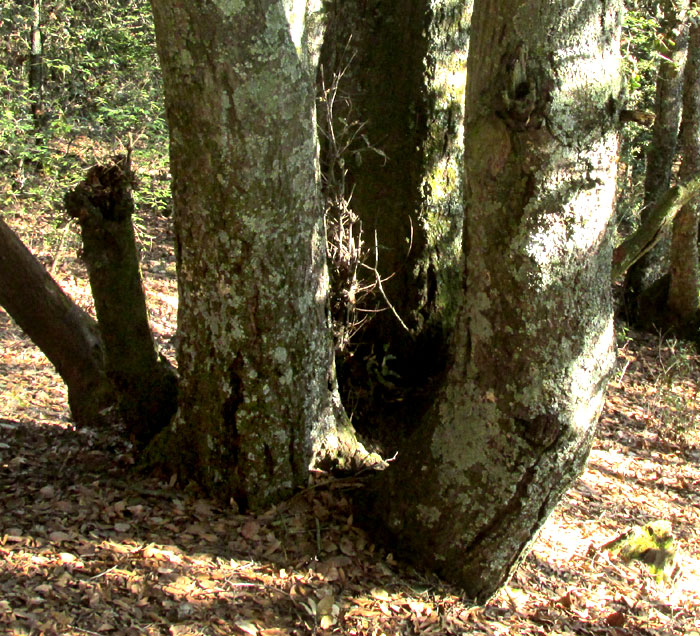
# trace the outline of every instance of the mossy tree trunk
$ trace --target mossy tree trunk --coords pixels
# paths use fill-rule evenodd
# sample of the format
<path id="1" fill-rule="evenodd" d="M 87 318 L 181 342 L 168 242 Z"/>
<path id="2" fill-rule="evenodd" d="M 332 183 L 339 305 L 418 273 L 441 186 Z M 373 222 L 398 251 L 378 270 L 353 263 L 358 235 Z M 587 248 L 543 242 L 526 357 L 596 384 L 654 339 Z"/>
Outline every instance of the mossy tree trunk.
<path id="1" fill-rule="evenodd" d="M 447 375 L 423 419 L 391 465 L 371 484 L 362 519 L 372 517 L 393 548 L 464 588 L 470 596 L 484 601 L 506 580 L 559 498 L 579 473 L 587 457 L 613 359 L 610 220 L 614 195 L 621 86 L 619 44 L 622 2 L 570 1 L 476 0 L 467 92 L 465 260 L 466 293 L 456 318 Z M 299 1 L 224 1 L 193 4 L 178 0 L 153 0 L 170 130 L 180 293 L 178 354 L 181 376 L 179 410 L 169 437 L 183 476 L 194 477 L 214 494 L 256 508 L 283 497 L 305 481 L 308 465 L 320 455 L 357 449 L 337 399 L 328 314 L 323 222 L 319 199 L 314 102 L 317 5 Z M 407 39 L 423 32 L 425 13 L 408 12 L 422 24 L 405 23 Z M 410 214 L 417 200 L 412 186 L 396 192 Z M 384 3 L 376 3 L 375 10 L 393 15 Z"/>
<path id="2" fill-rule="evenodd" d="M 170 422 L 176 406 L 177 379 L 173 370 L 166 361 L 160 359 L 149 327 L 145 294 L 142 283 L 139 260 L 132 221 L 134 206 L 132 195 L 133 174 L 128 156 L 118 156 L 111 164 L 92 166 L 84 180 L 64 196 L 66 211 L 80 223 L 83 246 L 83 259 L 87 266 L 101 337 L 105 348 L 106 370 L 119 395 L 120 411 L 131 434 L 142 443 L 146 443 Z"/>
<path id="3" fill-rule="evenodd" d="M 644 223 L 638 227 L 636 231 L 615 248 L 613 255 L 613 264 L 611 276 L 613 283 L 617 282 L 626 272 L 658 243 L 664 231 L 674 223 L 677 216 L 686 206 L 692 205 L 700 192 L 700 174 L 691 175 L 682 183 L 674 185 L 664 193 L 646 214 Z M 656 316 L 663 312 L 656 311 Z"/>
<path id="4" fill-rule="evenodd" d="M 668 189 L 671 182 L 673 164 L 676 156 L 679 126 L 681 117 L 683 86 L 683 69 L 687 52 L 687 35 L 686 14 L 689 0 L 665 0 L 657 5 L 661 13 L 661 30 L 659 41 L 662 48 L 658 69 L 655 102 L 655 115 L 651 143 L 648 149 L 644 188 L 644 205 L 640 214 L 641 225 L 646 224 L 648 214 L 658 200 Z M 634 321 L 643 319 L 644 307 L 639 305 L 640 296 L 657 279 L 663 274 L 663 252 L 659 246 L 644 255 L 628 271 L 625 282 L 625 299 L 628 317 Z"/>
<path id="5" fill-rule="evenodd" d="M 696 318 L 700 293 L 700 274 L 698 260 L 698 205 L 695 200 L 684 206 L 674 219 L 670 255 L 670 278 L 667 305 L 673 321 L 678 324 L 687 324 Z M 697 173 L 700 168 L 700 25 L 695 18 L 690 27 L 688 54 L 684 75 L 683 111 L 680 138 L 680 150 L 682 154 L 682 162 L 678 177 L 683 180 Z M 693 1 L 693 9 L 698 5 Z"/>
<path id="6" fill-rule="evenodd" d="M 466 301 L 455 331 L 449 375 L 422 425 L 373 486 L 367 508 L 380 522 L 390 545 L 421 566 L 429 567 L 480 601 L 489 598 L 508 577 L 560 497 L 579 474 L 587 457 L 614 358 L 610 275 L 611 249 L 609 228 L 615 188 L 618 113 L 621 87 L 619 49 L 622 2 L 568 1 L 476 0 L 473 15 L 466 103 Z"/>
<path id="7" fill-rule="evenodd" d="M 372 420 L 371 429 L 381 425 L 380 419 L 390 420 L 391 436 L 416 417 L 415 399 L 423 394 L 430 378 L 443 370 L 449 335 L 453 331 L 462 291 L 463 161 L 464 88 L 472 2 L 413 0 L 338 0 L 328 4 L 328 28 L 321 54 L 321 79 L 326 86 L 339 76 L 339 95 L 346 100 L 335 107 L 335 139 L 361 131 L 339 159 L 347 175 L 346 192 L 352 212 L 359 219 L 354 231 L 363 244 L 361 284 L 375 286 L 373 292 L 358 300 L 353 293 L 349 301 L 359 308 L 356 318 L 370 318 L 351 341 L 340 367 L 342 392 L 359 401 L 359 420 Z M 322 145 L 322 165 L 325 172 L 339 169 L 326 140 Z M 373 377 L 373 368 L 383 367 L 389 378 Z M 377 389 L 358 395 L 357 384 Z M 375 285 L 376 276 L 383 278 L 382 289 Z M 341 301 L 340 321 L 346 315 Z M 328 103 L 320 103 L 322 116 Z M 380 311 L 368 315 L 361 310 Z M 342 295 L 343 289 L 332 290 Z"/>
<path id="8" fill-rule="evenodd" d="M 104 421 L 102 411 L 115 403 L 116 398 L 105 371 L 104 354 L 96 323 L 66 295 L 45 269 L 0 217 L 0 303 L 20 327 L 42 351 L 54 366 L 68 388 L 68 399 L 73 418 L 80 426 L 95 426 Z"/>
<path id="9" fill-rule="evenodd" d="M 182 0 L 153 0 L 158 49 L 165 80 L 166 111 L 169 125 L 179 292 L 178 330 L 179 408 L 170 437 L 170 456 L 184 478 L 195 478 L 217 497 L 234 500 L 243 508 L 257 508 L 285 497 L 307 481 L 309 464 L 324 457 L 341 460 L 358 449 L 340 403 L 335 377 L 328 311 L 328 283 L 323 216 L 320 199 L 315 108 L 315 75 L 322 28 L 321 2 L 301 0 L 207 0 L 196 4 Z"/>

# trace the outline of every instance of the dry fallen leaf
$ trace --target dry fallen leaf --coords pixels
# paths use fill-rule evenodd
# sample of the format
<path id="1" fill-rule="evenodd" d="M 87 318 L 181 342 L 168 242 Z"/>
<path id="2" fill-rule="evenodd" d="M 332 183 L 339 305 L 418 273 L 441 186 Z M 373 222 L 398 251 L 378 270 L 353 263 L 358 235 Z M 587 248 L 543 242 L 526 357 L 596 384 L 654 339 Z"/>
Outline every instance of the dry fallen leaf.
<path id="1" fill-rule="evenodd" d="M 613 627 L 622 627 L 625 623 L 625 615 L 620 611 L 616 611 L 607 615 L 605 619 L 607 624 Z"/>
<path id="2" fill-rule="evenodd" d="M 257 539 L 260 528 L 259 523 L 255 520 L 251 519 L 243 524 L 240 530 L 240 534 L 245 538 L 249 540 Z"/>
<path id="3" fill-rule="evenodd" d="M 50 485 L 49 485 L 42 487 L 39 491 L 39 493 L 42 497 L 47 498 L 51 498 L 55 495 L 55 490 L 54 486 Z"/>
<path id="4" fill-rule="evenodd" d="M 316 615 L 318 616 L 327 615 L 331 614 L 335 601 L 335 597 L 329 594 L 329 595 L 322 597 L 316 604 Z"/>
<path id="5" fill-rule="evenodd" d="M 257 626 L 253 623 L 249 621 L 245 620 L 239 620 L 234 623 L 237 628 L 244 633 L 253 636 L 257 636 L 259 633 Z"/>

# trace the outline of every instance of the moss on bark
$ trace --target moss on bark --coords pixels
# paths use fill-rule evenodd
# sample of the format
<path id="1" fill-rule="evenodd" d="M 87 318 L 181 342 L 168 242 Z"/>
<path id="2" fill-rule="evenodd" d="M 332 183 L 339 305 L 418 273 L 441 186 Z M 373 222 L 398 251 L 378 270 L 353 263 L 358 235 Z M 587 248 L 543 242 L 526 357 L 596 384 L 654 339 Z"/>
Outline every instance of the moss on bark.
<path id="1" fill-rule="evenodd" d="M 686 19 L 688 0 L 664 0 L 660 3 L 662 36 L 659 41 L 664 50 L 659 59 L 655 101 L 655 117 L 652 132 L 652 141 L 647 151 L 647 162 L 644 187 L 644 205 L 640 213 L 641 224 L 646 224 L 649 212 L 670 187 L 674 161 L 676 157 L 679 127 L 681 117 L 683 86 L 683 70 L 687 53 L 688 33 Z M 629 319 L 633 321 L 644 317 L 643 306 L 638 303 L 638 296 L 663 274 L 667 253 L 660 247 L 644 254 L 627 272 L 625 283 L 625 302 Z"/>
<path id="2" fill-rule="evenodd" d="M 377 270 L 359 269 L 367 285 L 374 284 L 377 273 L 385 281 L 360 303 L 360 309 L 379 313 L 359 313 L 367 321 L 349 348 L 351 356 L 343 357 L 339 369 L 343 394 L 354 406 L 358 424 L 369 436 L 378 436 L 390 448 L 399 432 L 413 428 L 434 379 L 445 369 L 447 344 L 453 328 L 462 292 L 463 150 L 464 93 L 471 2 L 415 0 L 357 2 L 352 0 L 328 3 L 329 24 L 321 55 L 324 82 L 342 73 L 338 89 L 348 102 L 337 109 L 334 123 L 340 132 L 349 120 L 363 127 L 343 157 L 343 169 L 347 171 L 347 193 L 352 193 L 349 205 L 362 227 L 366 266 Z M 328 152 L 322 147 L 322 166 L 329 171 Z"/>
<path id="3" fill-rule="evenodd" d="M 610 280 L 611 248 L 608 229 L 614 195 L 617 115 L 609 106 L 620 101 L 619 38 L 622 3 L 476 1 L 474 12 L 467 92 L 466 154 L 467 208 L 465 228 L 466 298 L 454 335 L 451 369 L 422 425 L 370 491 L 368 509 L 380 521 L 393 549 L 455 583 L 481 602 L 497 591 L 526 553 L 540 525 L 585 464 L 614 356 Z"/>
<path id="4" fill-rule="evenodd" d="M 686 204 L 674 220 L 670 256 L 670 284 L 667 304 L 675 324 L 689 323 L 697 316 L 700 291 L 700 273 L 698 261 L 698 203 L 694 201 Z M 683 111 L 680 138 L 680 143 L 683 160 L 678 177 L 685 180 L 700 170 L 700 26 L 694 22 L 690 27 L 688 58 L 684 71 Z"/>

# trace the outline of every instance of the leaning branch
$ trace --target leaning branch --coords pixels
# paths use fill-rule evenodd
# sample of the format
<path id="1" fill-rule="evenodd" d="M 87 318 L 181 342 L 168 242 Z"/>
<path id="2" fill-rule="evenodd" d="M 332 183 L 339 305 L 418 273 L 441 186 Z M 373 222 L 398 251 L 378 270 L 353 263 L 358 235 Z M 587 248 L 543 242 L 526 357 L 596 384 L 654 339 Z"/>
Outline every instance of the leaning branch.
<path id="1" fill-rule="evenodd" d="M 102 344 L 94 321 L 67 296 L 42 265 L 4 221 L 0 217 L 0 304 L 54 365 L 68 388 L 68 400 L 74 420 L 81 426 L 92 426 L 105 422 L 101 412 L 114 403 L 114 394 L 105 372 Z"/>
<path id="2" fill-rule="evenodd" d="M 655 114 L 649 111 L 633 110 L 625 110 L 620 111 L 620 119 L 621 123 L 628 123 L 632 122 L 641 126 L 650 127 L 654 124 L 655 118 Z"/>
<path id="3" fill-rule="evenodd" d="M 681 208 L 688 203 L 700 193 L 700 173 L 684 183 L 672 187 L 664 194 L 651 211 L 646 220 L 636 231 L 616 248 L 613 255 L 612 274 L 612 281 L 616 282 L 621 279 L 629 268 L 651 249 L 656 245 L 664 228 L 670 225 Z"/>

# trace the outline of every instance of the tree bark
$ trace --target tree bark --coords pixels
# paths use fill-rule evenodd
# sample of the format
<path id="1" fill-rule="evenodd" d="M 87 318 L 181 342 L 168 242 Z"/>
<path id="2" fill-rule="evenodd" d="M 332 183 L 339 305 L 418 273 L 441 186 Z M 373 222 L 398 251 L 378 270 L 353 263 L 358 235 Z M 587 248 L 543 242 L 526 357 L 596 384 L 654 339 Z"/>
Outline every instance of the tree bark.
<path id="1" fill-rule="evenodd" d="M 328 4 L 328 27 L 321 54 L 321 78 L 327 85 L 340 76 L 338 93 L 344 100 L 334 111 L 332 136 L 325 125 L 325 139 L 339 140 L 359 132 L 338 158 L 326 142 L 321 144 L 323 171 L 344 171 L 346 195 L 352 214 L 357 217 L 351 238 L 363 244 L 358 287 L 375 287 L 363 297 L 347 292 L 348 281 L 332 276 L 335 322 L 346 320 L 348 304 L 357 309 L 355 319 L 368 319 L 348 343 L 342 341 L 339 371 L 343 396 L 352 402 L 358 427 L 390 444 L 400 429 L 410 429 L 421 410 L 418 406 L 432 377 L 444 371 L 445 352 L 455 323 L 462 292 L 463 159 L 464 88 L 472 2 L 413 0 L 338 0 Z M 383 368 L 393 375 L 376 378 L 375 368 Z M 320 103 L 324 114 L 328 102 Z M 383 279 L 380 289 L 375 277 Z"/>
<path id="2" fill-rule="evenodd" d="M 644 188 L 645 192 L 644 203 L 640 216 L 640 225 L 645 225 L 650 211 L 670 186 L 673 165 L 676 155 L 679 127 L 681 115 L 683 86 L 683 71 L 687 50 L 687 29 L 685 23 L 688 0 L 665 0 L 658 5 L 662 12 L 660 42 L 665 47 L 661 52 L 656 86 L 655 115 L 651 143 L 647 151 L 647 162 Z M 628 271 L 625 283 L 626 302 L 630 318 L 634 319 L 638 312 L 637 301 L 639 296 L 664 270 L 657 265 L 662 255 L 656 251 L 643 255 Z"/>
<path id="3" fill-rule="evenodd" d="M 101 412 L 115 402 L 115 396 L 105 373 L 103 353 L 96 323 L 70 299 L 4 221 L 0 218 L 0 303 L 20 327 L 42 351 L 54 366 L 68 388 L 68 399 L 72 415 L 77 424 L 84 426 L 98 426 L 103 420 Z"/>
<path id="4" fill-rule="evenodd" d="M 41 0 L 33 0 L 32 5 L 31 44 L 31 49 L 29 59 L 29 85 L 32 92 L 32 98 L 31 109 L 35 127 L 38 132 L 41 128 L 43 123 L 43 46 L 41 26 Z"/>
<path id="5" fill-rule="evenodd" d="M 134 207 L 131 191 L 134 178 L 127 156 L 115 157 L 111 165 L 92 167 L 83 182 L 64 196 L 67 213 L 78 220 L 81 228 L 84 260 L 87 266 L 101 335 L 105 348 L 107 372 L 119 394 L 120 411 L 131 434 L 142 443 L 147 442 L 169 423 L 176 407 L 177 379 L 170 365 L 159 358 L 148 322 L 146 302 L 139 267 L 139 258 L 132 223 Z"/>
<path id="6" fill-rule="evenodd" d="M 698 202 L 694 200 L 684 205 L 674 219 L 670 255 L 670 279 L 667 305 L 673 321 L 677 324 L 687 324 L 696 317 L 700 292 L 700 274 L 698 260 Z M 695 17 L 690 27 L 688 54 L 684 75 L 683 113 L 680 136 L 680 148 L 682 155 L 682 162 L 679 172 L 679 179 L 684 180 L 697 173 L 700 168 L 700 26 Z M 693 9 L 698 5 L 693 1 Z"/>
<path id="7" fill-rule="evenodd" d="M 349 97 L 349 109 L 340 110 L 337 118 L 347 118 L 348 112 L 362 127 L 367 140 L 357 139 L 344 156 L 352 192 L 352 208 L 361 218 L 370 261 L 387 281 L 384 289 L 397 312 L 412 331 L 420 331 L 436 312 L 436 306 L 450 314 L 454 325 L 457 302 L 453 290 L 460 286 L 463 183 L 463 129 L 466 64 L 472 3 L 419 0 L 354 0 L 329 4 L 329 26 L 320 61 L 326 78 L 343 71 L 340 90 Z M 385 324 L 379 330 L 391 339 L 401 326 L 389 310 L 372 321 Z M 360 162 L 353 160 L 367 141 L 380 152 L 363 152 Z M 374 263 L 374 232 L 379 243 L 379 259 Z M 447 283 L 441 278 L 450 277 L 458 282 Z M 379 306 L 386 305 L 383 299 L 375 298 Z"/>
<path id="8" fill-rule="evenodd" d="M 661 237 L 663 230 L 675 222 L 682 209 L 689 205 L 694 205 L 694 201 L 700 192 L 700 176 L 696 173 L 686 182 L 669 188 L 665 193 L 647 214 L 645 222 L 616 248 L 613 255 L 612 282 L 616 282 L 637 262 L 657 244 Z"/>
<path id="9" fill-rule="evenodd" d="M 451 367 L 446 381 L 419 430 L 372 487 L 367 508 L 383 522 L 386 541 L 401 554 L 463 588 L 473 598 L 484 602 L 508 579 L 548 515 L 585 464 L 614 358 L 610 275 L 611 251 L 609 227 L 615 190 L 617 134 L 621 93 L 619 43 L 622 3 L 475 0 L 466 102 L 466 299 L 454 336 Z"/>
<path id="10" fill-rule="evenodd" d="M 315 109 L 315 75 L 322 28 L 322 2 L 279 0 L 192 3 L 181 0 L 153 0 L 158 49 L 165 80 L 166 111 L 170 130 L 179 293 L 178 354 L 180 378 L 179 407 L 171 437 L 172 458 L 184 479 L 194 478 L 216 497 L 235 500 L 241 508 L 258 508 L 283 498 L 307 481 L 309 465 L 326 457 L 340 462 L 360 451 L 342 408 L 336 386 L 328 312 L 328 283 L 323 216 L 320 200 Z"/>

